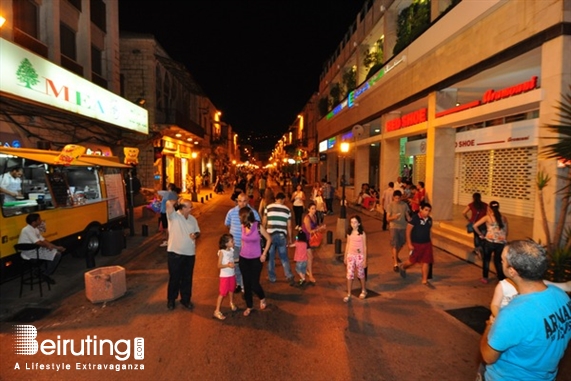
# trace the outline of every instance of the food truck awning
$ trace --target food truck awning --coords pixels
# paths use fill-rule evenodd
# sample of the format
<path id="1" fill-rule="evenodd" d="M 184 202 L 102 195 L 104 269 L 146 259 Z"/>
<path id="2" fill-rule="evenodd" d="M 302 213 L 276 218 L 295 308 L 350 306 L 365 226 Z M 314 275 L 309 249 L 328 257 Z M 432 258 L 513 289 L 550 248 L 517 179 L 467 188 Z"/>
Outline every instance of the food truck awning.
<path id="1" fill-rule="evenodd" d="M 0 147 L 0 155 L 9 155 L 51 165 L 54 165 L 55 159 L 59 156 L 60 152 L 56 151 L 49 151 L 33 149 L 20 148 Z M 108 157 L 84 155 L 72 163 L 73 166 L 97 166 L 119 168 L 132 168 L 131 166 L 120 163 L 116 157 Z"/>

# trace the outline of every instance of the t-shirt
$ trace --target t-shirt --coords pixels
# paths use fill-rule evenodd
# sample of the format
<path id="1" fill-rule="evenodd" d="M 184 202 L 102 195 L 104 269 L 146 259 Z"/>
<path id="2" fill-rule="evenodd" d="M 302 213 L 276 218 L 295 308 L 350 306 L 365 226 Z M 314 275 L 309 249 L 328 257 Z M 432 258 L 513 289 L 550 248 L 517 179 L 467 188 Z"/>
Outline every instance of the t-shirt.
<path id="1" fill-rule="evenodd" d="M 406 214 L 408 210 L 408 206 L 404 202 L 401 201 L 397 202 L 392 202 L 386 210 L 392 217 L 400 212 L 400 216 L 395 220 L 391 220 L 389 223 L 389 227 L 393 229 L 406 229 L 407 222 L 406 219 Z"/>
<path id="2" fill-rule="evenodd" d="M 21 191 L 21 179 L 17 177 L 15 179 L 10 173 L 6 173 L 1 176 L 0 182 L 0 187 L 6 189 L 11 192 L 17 193 L 17 192 Z M 4 194 L 4 201 L 14 201 L 17 199 L 9 194 Z"/>
<path id="3" fill-rule="evenodd" d="M 429 216 L 424 219 L 420 217 L 418 213 L 414 213 L 409 223 L 409 224 L 413 226 L 411 233 L 411 243 L 430 243 L 430 230 L 432 226 L 432 218 Z"/>
<path id="4" fill-rule="evenodd" d="M 297 241 L 297 239 L 295 243 L 295 247 L 294 260 L 297 262 L 308 261 L 307 250 L 308 245 L 307 242 Z"/>
<path id="5" fill-rule="evenodd" d="M 260 224 L 256 221 L 252 223 L 249 233 L 246 229 L 242 224 L 241 238 L 242 242 L 240 253 L 240 256 L 245 258 L 252 259 L 258 258 L 262 255 L 261 244 L 261 238 L 260 234 L 261 234 L 258 230 L 258 224 Z"/>
<path id="6" fill-rule="evenodd" d="M 218 251 L 218 256 L 222 255 L 222 260 L 221 264 L 223 265 L 227 265 L 229 263 L 234 262 L 234 251 L 232 248 L 228 250 L 223 249 Z M 235 269 L 233 268 L 226 267 L 220 269 L 220 277 L 230 277 L 235 275 Z"/>
<path id="7" fill-rule="evenodd" d="M 28 224 L 21 231 L 20 235 L 18 239 L 18 243 L 31 243 L 35 244 L 36 242 L 45 240 L 38 229 Z M 39 247 L 39 258 L 43 260 L 53 260 L 57 252 L 56 248 L 51 250 L 44 247 Z M 36 259 L 37 255 L 36 250 L 30 250 L 21 252 L 21 257 L 27 260 L 32 259 Z"/>
<path id="8" fill-rule="evenodd" d="M 177 200 L 178 196 L 175 192 L 168 190 L 162 190 L 157 192 L 162 198 L 161 202 L 160 213 L 166 214 L 166 202 L 169 200 Z"/>
<path id="9" fill-rule="evenodd" d="M 494 364 L 486 365 L 486 381 L 511 380 L 525 381 L 554 380 L 557 374 L 558 365 L 571 338 L 571 300 L 562 290 L 550 285 L 546 290 L 517 296 L 508 305 L 501 309 L 492 326 L 488 335 L 488 344 L 495 350 L 502 353 Z"/>
<path id="10" fill-rule="evenodd" d="M 291 212 L 289 208 L 285 205 L 276 202 L 271 204 L 267 206 L 265 213 L 267 220 L 267 224 L 266 229 L 269 234 L 276 232 L 283 232 L 287 237 L 288 229 L 287 231 L 288 222 L 291 218 Z"/>
<path id="11" fill-rule="evenodd" d="M 199 226 L 195 217 L 190 215 L 186 219 L 181 213 L 174 211 L 166 215 L 169 221 L 168 228 L 169 233 L 167 251 L 177 253 L 175 254 L 194 256 L 196 252 L 196 248 L 195 241 L 190 238 L 190 234 L 200 232 Z"/>

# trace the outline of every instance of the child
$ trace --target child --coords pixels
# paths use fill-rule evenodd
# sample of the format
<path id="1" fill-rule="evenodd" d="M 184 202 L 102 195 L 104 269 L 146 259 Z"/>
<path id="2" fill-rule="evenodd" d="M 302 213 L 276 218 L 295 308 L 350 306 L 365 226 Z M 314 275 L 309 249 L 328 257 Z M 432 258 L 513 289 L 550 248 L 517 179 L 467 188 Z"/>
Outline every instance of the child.
<path id="1" fill-rule="evenodd" d="M 305 284 L 305 279 L 307 268 L 307 263 L 308 259 L 307 250 L 308 244 L 306 235 L 301 229 L 296 236 L 295 249 L 294 259 L 296 262 L 296 270 L 300 277 L 300 280 L 297 285 L 302 288 Z"/>
<path id="2" fill-rule="evenodd" d="M 237 307 L 233 302 L 233 293 L 236 286 L 234 263 L 234 240 L 232 234 L 223 234 L 219 240 L 218 263 L 218 267 L 220 269 L 219 295 L 217 300 L 216 309 L 213 316 L 219 320 L 223 320 L 227 317 L 221 313 L 220 309 L 223 298 L 227 295 L 229 295 L 231 311 L 236 311 Z"/>
<path id="3" fill-rule="evenodd" d="M 359 296 L 360 299 L 366 299 L 367 293 L 365 282 L 365 269 L 367 266 L 367 250 L 366 235 L 363 229 L 360 216 L 355 215 L 350 218 L 350 226 L 348 230 L 346 247 L 345 248 L 344 262 L 347 267 L 347 294 L 343 299 L 344 302 L 348 302 L 351 297 L 351 290 L 356 268 L 358 277 L 361 284 L 361 292 Z"/>

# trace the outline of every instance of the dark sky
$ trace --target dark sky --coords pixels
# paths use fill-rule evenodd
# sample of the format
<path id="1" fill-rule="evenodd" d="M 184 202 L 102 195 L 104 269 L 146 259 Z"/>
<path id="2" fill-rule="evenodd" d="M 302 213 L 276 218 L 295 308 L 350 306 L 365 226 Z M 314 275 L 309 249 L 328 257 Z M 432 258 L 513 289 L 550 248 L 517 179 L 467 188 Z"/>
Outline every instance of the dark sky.
<path id="1" fill-rule="evenodd" d="M 325 62 L 330 58 L 363 7 L 365 0 L 264 0 L 194 0 L 190 1 L 172 0 L 147 1 L 119 0 L 120 31 L 152 33 L 172 59 L 183 63 L 218 109 L 223 112 L 222 120 L 230 124 L 242 138 L 252 132 L 260 134 L 269 132 L 279 138 L 293 122 L 314 91 L 318 90 L 319 78 Z M 272 148 L 277 139 L 273 139 Z"/>

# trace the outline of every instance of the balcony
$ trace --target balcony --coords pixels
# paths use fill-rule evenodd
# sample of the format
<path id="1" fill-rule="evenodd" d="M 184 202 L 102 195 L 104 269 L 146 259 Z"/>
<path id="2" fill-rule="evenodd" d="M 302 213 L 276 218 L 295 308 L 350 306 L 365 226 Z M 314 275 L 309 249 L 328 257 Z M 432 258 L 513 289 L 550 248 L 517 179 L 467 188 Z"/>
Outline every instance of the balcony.
<path id="1" fill-rule="evenodd" d="M 107 89 L 108 82 L 107 80 L 96 73 L 94 72 L 92 72 L 92 82 L 97 85 L 103 88 Z"/>
<path id="2" fill-rule="evenodd" d="M 14 42 L 19 45 L 30 50 L 43 57 L 47 59 L 48 57 L 48 47 L 40 41 L 24 32 L 14 27 Z"/>
<path id="3" fill-rule="evenodd" d="M 62 54 L 61 57 L 61 66 L 66 69 L 78 75 L 83 77 L 83 67 L 73 60 Z"/>
<path id="4" fill-rule="evenodd" d="M 190 118 L 189 114 L 185 114 L 179 110 L 171 108 L 167 109 L 164 109 L 163 112 L 157 112 L 156 117 L 156 123 L 159 124 L 175 125 L 199 137 L 204 138 L 204 129 Z"/>

